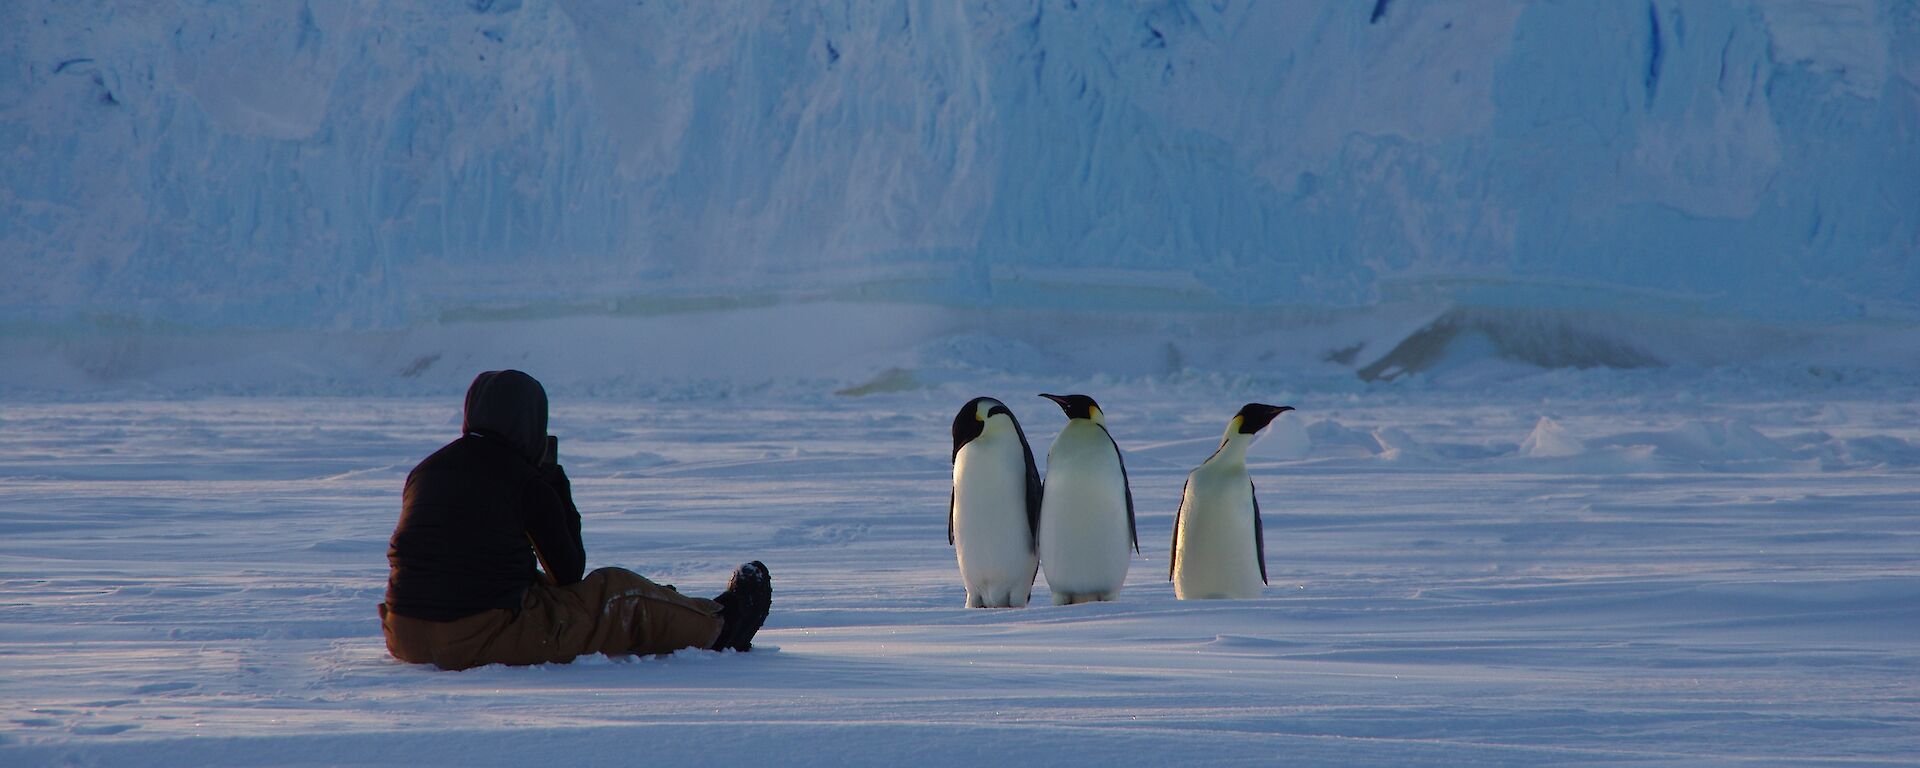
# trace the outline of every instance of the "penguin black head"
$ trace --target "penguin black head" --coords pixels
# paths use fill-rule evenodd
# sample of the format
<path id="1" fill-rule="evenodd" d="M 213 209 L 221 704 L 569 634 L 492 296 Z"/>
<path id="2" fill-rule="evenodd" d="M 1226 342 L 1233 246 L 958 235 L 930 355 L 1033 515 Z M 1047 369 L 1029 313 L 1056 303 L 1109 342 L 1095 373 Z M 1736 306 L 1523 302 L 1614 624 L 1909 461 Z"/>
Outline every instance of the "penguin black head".
<path id="1" fill-rule="evenodd" d="M 1257 403 L 1248 403 L 1241 408 L 1233 419 L 1238 423 L 1237 431 L 1242 434 L 1252 435 L 1263 429 L 1281 414 L 1295 409 L 1290 406 L 1275 406 Z"/>
<path id="2" fill-rule="evenodd" d="M 988 397 L 978 397 L 969 401 L 957 412 L 952 426 L 953 454 L 955 460 L 960 449 L 984 432 L 986 422 L 991 416 L 1003 414 L 1012 420 L 1013 414 L 1005 405 L 996 399 Z"/>
<path id="3" fill-rule="evenodd" d="M 1065 396 L 1041 393 L 1039 396 L 1049 399 L 1058 404 L 1069 419 L 1089 419 L 1098 424 L 1104 424 L 1104 415 L 1097 403 L 1089 396 L 1077 394 Z"/>

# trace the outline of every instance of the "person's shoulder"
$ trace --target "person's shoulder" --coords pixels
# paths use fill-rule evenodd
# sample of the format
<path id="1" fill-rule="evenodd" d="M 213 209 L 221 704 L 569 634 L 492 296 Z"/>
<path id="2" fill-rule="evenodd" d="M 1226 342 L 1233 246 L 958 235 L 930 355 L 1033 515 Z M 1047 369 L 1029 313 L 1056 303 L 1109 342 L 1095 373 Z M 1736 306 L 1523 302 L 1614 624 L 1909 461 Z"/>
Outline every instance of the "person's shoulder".
<path id="1" fill-rule="evenodd" d="M 411 471 L 409 477 L 439 472 L 471 472 L 480 471 L 506 479 L 523 480 L 537 475 L 534 467 L 512 451 L 510 447 L 499 445 L 497 440 L 475 435 L 465 435 L 445 445 L 423 460 Z"/>
<path id="2" fill-rule="evenodd" d="M 472 451 L 473 436 L 462 436 L 442 446 L 417 464 L 414 471 L 418 472 L 449 463 L 460 461 L 464 456 Z"/>

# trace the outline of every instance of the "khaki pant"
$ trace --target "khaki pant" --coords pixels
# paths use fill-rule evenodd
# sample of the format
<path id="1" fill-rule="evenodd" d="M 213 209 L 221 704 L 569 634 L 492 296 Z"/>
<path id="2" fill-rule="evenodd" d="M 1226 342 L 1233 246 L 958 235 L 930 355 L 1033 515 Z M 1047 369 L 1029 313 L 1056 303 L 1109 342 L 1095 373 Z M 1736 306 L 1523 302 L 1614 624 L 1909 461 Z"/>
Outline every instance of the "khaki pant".
<path id="1" fill-rule="evenodd" d="M 378 606 L 388 650 L 395 658 L 412 663 L 430 663 L 443 669 L 457 670 L 495 663 L 518 665 L 571 662 L 575 657 L 598 652 L 609 656 L 668 653 L 680 648 L 710 648 L 721 630 L 720 605 L 712 600 L 685 596 L 622 568 L 601 568 L 590 573 L 580 582 L 562 587 L 541 583 L 528 587 L 519 613 L 497 608 L 452 621 L 440 622 L 410 618 L 390 612 L 384 603 Z"/>

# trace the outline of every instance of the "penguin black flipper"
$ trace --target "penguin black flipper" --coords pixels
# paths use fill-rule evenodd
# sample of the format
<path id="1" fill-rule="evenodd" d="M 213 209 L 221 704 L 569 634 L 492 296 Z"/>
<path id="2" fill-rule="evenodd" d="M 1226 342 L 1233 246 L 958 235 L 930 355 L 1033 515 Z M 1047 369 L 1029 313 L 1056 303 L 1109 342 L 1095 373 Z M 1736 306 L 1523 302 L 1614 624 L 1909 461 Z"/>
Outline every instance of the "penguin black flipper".
<path id="1" fill-rule="evenodd" d="M 1170 551 L 1169 580 L 1173 581 L 1177 565 L 1179 552 L 1178 547 L 1181 520 L 1184 512 L 1184 505 L 1186 497 L 1186 493 L 1191 481 L 1191 474 L 1184 483 L 1179 504 L 1176 511 L 1176 517 L 1174 522 L 1172 544 Z"/>
<path id="2" fill-rule="evenodd" d="M 965 444 L 979 435 L 984 426 L 977 417 L 977 406 L 984 398 L 974 398 L 963 405 L 956 415 L 951 429 L 952 441 L 951 463 L 957 465 L 958 453 Z M 950 545 L 956 544 L 955 525 L 956 490 L 950 491 L 948 525 L 948 536 Z"/>
<path id="3" fill-rule="evenodd" d="M 1008 416 L 1013 423 L 1022 448 L 1026 471 L 1026 506 L 1030 532 L 1030 543 L 1037 553 L 1038 531 L 1043 498 L 1043 482 L 1035 461 L 1034 455 L 1019 423 L 1009 412 Z"/>
<path id="4" fill-rule="evenodd" d="M 1130 485 L 1122 453 L 1114 439 L 1104 425 L 1097 424 L 1108 438 L 1114 449 L 1116 458 L 1121 471 L 1125 493 L 1127 514 L 1131 540 L 1136 553 L 1140 552 L 1139 548 L 1134 506 Z"/>
<path id="5" fill-rule="evenodd" d="M 1258 561 L 1263 584 L 1268 584 L 1264 545 L 1263 526 L 1260 510 L 1257 498 L 1257 487 L 1249 480 L 1251 498 L 1253 503 L 1254 523 L 1254 529 Z"/>

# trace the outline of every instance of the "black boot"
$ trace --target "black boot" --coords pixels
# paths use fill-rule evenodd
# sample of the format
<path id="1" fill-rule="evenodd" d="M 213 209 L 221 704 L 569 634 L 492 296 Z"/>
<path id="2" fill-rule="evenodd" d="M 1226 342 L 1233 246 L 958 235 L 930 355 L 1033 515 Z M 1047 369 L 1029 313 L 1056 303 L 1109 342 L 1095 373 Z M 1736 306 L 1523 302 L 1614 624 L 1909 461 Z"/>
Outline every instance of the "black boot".
<path id="1" fill-rule="evenodd" d="M 763 624 L 769 612 L 771 599 L 771 585 L 769 572 L 764 564 L 756 560 L 739 566 L 732 575 L 727 590 L 714 599 L 723 606 L 720 616 L 723 620 L 723 626 L 711 649 L 717 651 L 730 648 L 742 652 L 751 650 L 751 640 Z"/>

